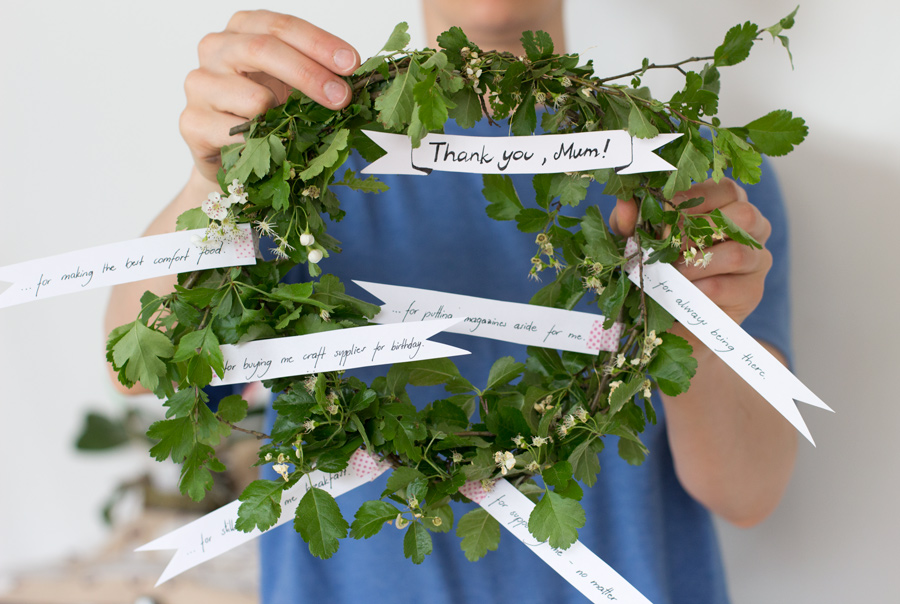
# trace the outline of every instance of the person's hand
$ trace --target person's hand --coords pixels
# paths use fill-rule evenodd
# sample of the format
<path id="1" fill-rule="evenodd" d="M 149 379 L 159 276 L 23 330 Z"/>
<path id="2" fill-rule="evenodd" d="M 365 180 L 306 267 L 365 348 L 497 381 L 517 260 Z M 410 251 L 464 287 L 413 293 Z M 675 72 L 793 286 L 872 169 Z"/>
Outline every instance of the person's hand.
<path id="1" fill-rule="evenodd" d="M 219 149 L 224 145 L 243 141 L 241 135 L 229 136 L 230 129 L 285 101 L 292 88 L 297 88 L 322 105 L 334 109 L 345 107 L 351 99 L 351 88 L 338 76 L 351 74 L 361 64 L 357 51 L 346 42 L 299 18 L 263 10 L 235 13 L 224 31 L 206 35 L 198 45 L 199 68 L 189 73 L 185 82 L 187 105 L 181 115 L 180 130 L 191 151 L 196 168 L 204 178 L 213 182 L 220 165 Z"/>
<path id="2" fill-rule="evenodd" d="M 772 265 L 772 255 L 766 248 L 760 249 L 751 248 L 730 240 L 726 240 L 704 249 L 713 254 L 709 264 L 705 268 L 681 261 L 676 264 L 677 269 L 736 322 L 740 323 L 758 306 L 763 294 L 765 277 Z M 693 198 L 704 197 L 704 202 L 688 211 L 692 213 L 708 213 L 717 208 L 726 216 L 764 245 L 771 233 L 771 225 L 756 207 L 748 201 L 746 192 L 731 179 L 722 179 L 718 184 L 711 180 L 695 185 L 688 190 L 676 195 L 673 202 L 677 203 Z M 634 231 L 638 210 L 634 201 L 619 201 L 610 218 L 610 228 L 621 235 L 630 235 Z M 679 326 L 681 336 L 694 340 Z"/>

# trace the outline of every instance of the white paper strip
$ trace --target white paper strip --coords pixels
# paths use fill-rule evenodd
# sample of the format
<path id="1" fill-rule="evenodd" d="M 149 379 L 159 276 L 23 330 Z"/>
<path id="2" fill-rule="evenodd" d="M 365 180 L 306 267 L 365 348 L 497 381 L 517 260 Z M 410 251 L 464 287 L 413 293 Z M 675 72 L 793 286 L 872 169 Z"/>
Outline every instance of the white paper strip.
<path id="1" fill-rule="evenodd" d="M 730 367 L 762 396 L 815 446 L 814 441 L 795 403 L 802 402 L 829 411 L 833 411 L 801 382 L 767 350 L 670 264 L 656 262 L 643 265 L 644 291 L 664 308 Z M 636 258 L 626 266 L 630 280 L 640 287 L 640 272 Z M 638 246 L 631 240 L 626 249 L 626 255 L 636 254 Z"/>
<path id="2" fill-rule="evenodd" d="M 353 282 L 384 302 L 381 311 L 372 321 L 384 324 L 418 322 L 436 319 L 463 318 L 462 322 L 444 331 L 527 345 L 582 353 L 595 354 L 600 350 L 613 351 L 617 349 L 623 326 L 617 322 L 608 330 L 603 329 L 604 319 L 602 315 L 446 293 L 437 291 L 359 281 Z"/>
<path id="3" fill-rule="evenodd" d="M 554 548 L 545 542 L 538 542 L 528 530 L 528 520 L 535 504 L 503 478 L 495 482 L 491 491 L 485 493 L 480 482 L 467 482 L 460 492 L 480 505 L 504 527 L 593 603 L 616 601 L 628 604 L 650 604 L 652 603 L 599 557 L 578 541 L 565 550 Z"/>
<path id="4" fill-rule="evenodd" d="M 255 529 L 247 534 L 235 529 L 240 501 L 233 501 L 217 510 L 138 548 L 136 551 L 177 550 L 156 584 L 157 586 L 185 571 L 220 555 L 261 535 L 262 531 Z M 390 464 L 383 462 L 358 449 L 350 458 L 350 463 L 345 470 L 335 473 L 313 472 L 283 493 L 281 498 L 282 512 L 273 528 L 292 520 L 300 500 L 310 487 L 321 488 L 336 497 L 376 478 L 390 468 Z"/>
<path id="5" fill-rule="evenodd" d="M 0 308 L 94 288 L 114 285 L 185 272 L 232 266 L 255 264 L 255 254 L 249 225 L 239 225 L 245 235 L 244 239 L 234 243 L 224 243 L 206 250 L 194 246 L 190 240 L 193 235 L 202 236 L 206 231 L 202 229 L 145 237 L 29 261 L 0 268 L 0 281 L 12 284 L 0 295 Z"/>
<path id="6" fill-rule="evenodd" d="M 259 340 L 237 345 L 221 345 L 225 366 L 224 378 L 214 377 L 211 385 L 230 384 L 362 367 L 464 355 L 470 352 L 426 339 L 461 322 L 461 318 L 397 325 L 378 325 L 336 330 L 305 335 Z"/>
<path id="7" fill-rule="evenodd" d="M 677 169 L 653 153 L 654 150 L 678 138 L 682 134 L 662 134 L 650 139 L 636 139 L 624 130 L 564 134 L 505 137 L 481 137 L 458 135 L 428 134 L 423 138 L 419 147 L 413 150 L 409 137 L 405 135 L 370 131 L 362 131 L 388 153 L 362 170 L 364 174 L 426 174 L 433 170 L 470 173 L 495 174 L 524 174 L 557 173 L 619 167 L 619 173 L 627 174 Z"/>

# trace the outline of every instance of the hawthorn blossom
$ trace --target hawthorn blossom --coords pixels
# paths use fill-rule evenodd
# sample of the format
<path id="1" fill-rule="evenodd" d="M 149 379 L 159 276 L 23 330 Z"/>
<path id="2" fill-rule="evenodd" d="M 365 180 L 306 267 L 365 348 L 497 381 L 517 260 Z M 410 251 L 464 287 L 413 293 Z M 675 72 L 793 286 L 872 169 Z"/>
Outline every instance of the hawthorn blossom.
<path id="1" fill-rule="evenodd" d="M 509 451 L 497 451 L 494 455 L 495 463 L 500 467 L 502 476 L 508 475 L 509 470 L 514 468 L 516 463 L 514 455 Z"/>
<path id="2" fill-rule="evenodd" d="M 202 211 L 210 218 L 214 220 L 223 220 L 227 215 L 227 206 L 219 193 L 211 192 L 208 197 L 201 205 Z"/>

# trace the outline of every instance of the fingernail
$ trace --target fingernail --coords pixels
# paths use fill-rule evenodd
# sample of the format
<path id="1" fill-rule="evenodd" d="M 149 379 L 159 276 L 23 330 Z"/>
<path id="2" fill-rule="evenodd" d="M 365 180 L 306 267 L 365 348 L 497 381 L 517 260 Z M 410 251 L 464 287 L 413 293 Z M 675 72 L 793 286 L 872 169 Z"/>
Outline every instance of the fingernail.
<path id="1" fill-rule="evenodd" d="M 334 81 L 330 81 L 325 84 L 324 89 L 325 96 L 332 104 L 337 105 L 341 104 L 346 98 L 349 92 L 348 88 L 345 83 Z"/>
<path id="2" fill-rule="evenodd" d="M 337 49 L 333 55 L 333 61 L 336 67 L 341 71 L 346 71 L 352 68 L 355 62 L 355 54 L 346 49 Z"/>

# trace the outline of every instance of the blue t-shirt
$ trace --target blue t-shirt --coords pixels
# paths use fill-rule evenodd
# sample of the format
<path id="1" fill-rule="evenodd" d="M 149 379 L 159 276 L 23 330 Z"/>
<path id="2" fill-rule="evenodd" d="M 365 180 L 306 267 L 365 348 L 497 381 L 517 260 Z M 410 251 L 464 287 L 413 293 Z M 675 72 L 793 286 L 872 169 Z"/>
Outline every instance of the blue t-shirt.
<path id="1" fill-rule="evenodd" d="M 534 234 L 520 233 L 512 222 L 499 222 L 486 217 L 481 176 L 435 172 L 427 176 L 383 176 L 391 190 L 380 195 L 360 194 L 341 188 L 339 195 L 348 215 L 342 222 L 329 225 L 329 232 L 343 242 L 343 252 L 322 261 L 321 268 L 348 283 L 348 293 L 371 300 L 369 295 L 348 282 L 355 279 L 526 303 L 541 285 L 526 278 L 535 249 Z M 339 550 L 330 560 L 315 559 L 289 523 L 261 536 L 261 593 L 263 604 L 311 602 L 348 603 L 409 603 L 450 604 L 489 602 L 518 604 L 585 601 L 584 597 L 505 530 L 499 548 L 474 564 L 465 559 L 455 533 L 433 534 L 434 552 L 419 566 L 403 557 L 403 532 L 389 526 L 368 540 L 343 539 Z M 602 469 L 594 487 L 585 489 L 586 524 L 578 538 L 655 604 L 720 604 L 728 601 L 719 549 L 709 512 L 684 492 L 675 475 L 661 404 L 657 395 L 653 398 L 660 422 L 648 427 L 642 438 L 650 452 L 642 466 L 632 467 L 619 458 L 614 437 L 599 456 Z M 762 183 L 748 188 L 749 198 L 774 225 L 767 245 L 776 260 L 767 278 L 765 298 L 743 325 L 748 332 L 790 355 L 786 225 L 782 201 L 770 169 L 764 165 Z M 443 333 L 435 339 L 473 352 L 454 359 L 463 374 L 476 384 L 485 383 L 490 366 L 499 356 L 512 355 L 524 361 L 524 346 Z M 363 501 L 379 497 L 387 475 L 336 499 L 349 522 Z M 596 204 L 607 217 L 616 201 L 599 193 L 601 185 L 594 185 L 580 208 Z M 506 130 L 481 122 L 472 130 L 463 131 L 448 123 L 447 133 L 486 136 L 506 136 Z M 530 176 L 513 177 L 523 204 L 534 199 Z M 365 380 L 384 373 L 386 368 L 374 368 L 356 373 Z M 456 521 L 475 505 L 453 504 Z M 277 476 L 266 466 L 262 475 L 273 480 Z"/>

